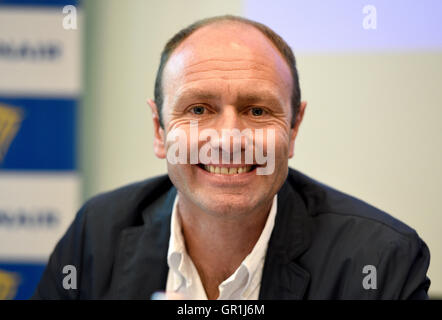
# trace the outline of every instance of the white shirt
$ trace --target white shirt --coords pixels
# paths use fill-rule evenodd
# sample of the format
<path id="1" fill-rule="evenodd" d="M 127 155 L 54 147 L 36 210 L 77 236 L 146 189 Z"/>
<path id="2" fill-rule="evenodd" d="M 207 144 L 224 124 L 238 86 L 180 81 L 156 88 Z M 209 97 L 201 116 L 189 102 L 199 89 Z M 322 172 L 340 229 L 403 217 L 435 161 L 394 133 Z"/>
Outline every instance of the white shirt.
<path id="1" fill-rule="evenodd" d="M 219 292 L 218 300 L 258 300 L 264 262 L 269 240 L 273 229 L 277 208 L 277 195 L 274 195 L 272 206 L 265 225 L 259 238 L 249 255 L 243 260 L 241 264 L 231 276 L 220 284 L 218 288 Z M 166 292 L 172 292 L 180 294 L 186 299 L 207 300 L 207 296 L 196 268 L 186 251 L 184 238 L 182 234 L 180 222 L 177 216 L 177 212 L 178 194 L 174 202 L 171 220 L 171 233 L 169 241 L 168 256 L 168 263 L 169 269 L 166 288 Z"/>

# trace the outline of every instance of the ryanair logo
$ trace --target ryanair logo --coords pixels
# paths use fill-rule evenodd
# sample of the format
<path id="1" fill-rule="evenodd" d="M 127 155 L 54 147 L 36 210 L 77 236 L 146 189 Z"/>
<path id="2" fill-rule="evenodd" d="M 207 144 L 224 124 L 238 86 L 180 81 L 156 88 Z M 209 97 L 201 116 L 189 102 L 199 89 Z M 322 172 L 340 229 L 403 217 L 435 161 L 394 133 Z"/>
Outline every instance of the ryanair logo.
<path id="1" fill-rule="evenodd" d="M 8 106 L 4 104 L 0 104 L 0 164 L 5 156 L 13 139 L 14 139 L 20 127 L 23 117 L 23 113 L 21 109 L 14 107 Z"/>
<path id="2" fill-rule="evenodd" d="M 0 58 L 16 61 L 22 61 L 26 60 L 35 61 L 52 61 L 57 59 L 61 57 L 62 53 L 62 49 L 61 45 L 54 42 L 54 41 L 46 43 L 32 43 L 28 41 L 24 41 L 21 43 L 17 44 L 11 41 L 7 41 L 3 39 L 0 39 Z"/>
<path id="3" fill-rule="evenodd" d="M 19 283 L 19 276 L 17 273 L 9 272 L 2 270 L 0 270 L 0 300 L 12 300 L 16 295 Z"/>

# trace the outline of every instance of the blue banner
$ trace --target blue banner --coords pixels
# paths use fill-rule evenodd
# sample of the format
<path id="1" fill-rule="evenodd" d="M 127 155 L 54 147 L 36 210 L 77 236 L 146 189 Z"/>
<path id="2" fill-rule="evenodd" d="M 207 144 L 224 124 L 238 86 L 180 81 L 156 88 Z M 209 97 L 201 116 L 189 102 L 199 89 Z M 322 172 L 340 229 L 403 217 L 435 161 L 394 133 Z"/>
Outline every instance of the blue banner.
<path id="1" fill-rule="evenodd" d="M 0 144 L 4 154 L 3 159 L 0 163 L 0 170 L 72 170 L 76 169 L 75 158 L 76 141 L 75 136 L 76 101 L 72 99 L 38 99 L 16 98 L 0 98 L 0 130 L 4 137 Z"/>
<path id="2" fill-rule="evenodd" d="M 9 263 L 0 262 L 0 300 L 12 299 L 13 298 L 17 300 L 29 299 L 33 294 L 36 287 L 44 270 L 45 264 L 31 263 L 15 263 L 7 262 Z"/>

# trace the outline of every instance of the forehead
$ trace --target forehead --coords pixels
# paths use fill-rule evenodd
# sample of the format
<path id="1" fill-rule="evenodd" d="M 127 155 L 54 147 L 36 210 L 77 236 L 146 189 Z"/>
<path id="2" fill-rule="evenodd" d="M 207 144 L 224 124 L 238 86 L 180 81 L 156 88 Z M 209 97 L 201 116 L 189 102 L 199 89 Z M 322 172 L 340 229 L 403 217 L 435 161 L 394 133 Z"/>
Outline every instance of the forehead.
<path id="1" fill-rule="evenodd" d="M 202 27 L 194 32 L 175 49 L 165 67 L 163 77 L 163 87 L 166 101 L 169 95 L 176 96 L 177 92 L 191 86 L 203 87 L 214 81 L 221 85 L 222 80 L 232 82 L 247 88 L 251 85 L 263 86 L 268 89 L 277 91 L 281 94 L 287 93 L 291 95 L 292 77 L 290 69 L 287 63 L 273 43 L 255 27 L 237 22 L 219 22 Z"/>

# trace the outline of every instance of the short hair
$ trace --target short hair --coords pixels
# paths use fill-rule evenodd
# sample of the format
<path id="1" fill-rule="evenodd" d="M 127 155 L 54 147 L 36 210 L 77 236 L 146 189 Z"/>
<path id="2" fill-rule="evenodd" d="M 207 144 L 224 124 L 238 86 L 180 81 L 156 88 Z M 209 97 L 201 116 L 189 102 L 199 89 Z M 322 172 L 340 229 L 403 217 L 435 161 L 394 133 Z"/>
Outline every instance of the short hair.
<path id="1" fill-rule="evenodd" d="M 154 92 L 154 96 L 155 102 L 158 108 L 160 125 L 164 128 L 161 112 L 164 99 L 163 98 L 163 92 L 162 81 L 164 69 L 167 62 L 174 51 L 179 45 L 195 31 L 205 26 L 218 22 L 230 21 L 243 23 L 254 27 L 263 33 L 277 48 L 287 63 L 291 71 L 293 82 L 292 94 L 291 98 L 292 112 L 291 126 L 293 127 L 295 123 L 297 114 L 300 106 L 301 95 L 295 57 L 291 48 L 278 34 L 264 24 L 242 17 L 230 15 L 222 15 L 199 20 L 181 30 L 172 37 L 166 44 L 161 54 L 160 64 L 156 76 Z"/>

